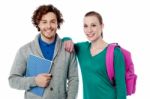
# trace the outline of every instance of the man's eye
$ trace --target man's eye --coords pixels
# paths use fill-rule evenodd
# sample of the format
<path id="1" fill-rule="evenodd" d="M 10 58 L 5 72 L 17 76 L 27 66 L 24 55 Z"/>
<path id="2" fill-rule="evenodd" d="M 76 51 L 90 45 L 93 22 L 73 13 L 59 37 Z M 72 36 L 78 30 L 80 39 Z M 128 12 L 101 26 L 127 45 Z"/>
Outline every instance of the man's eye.
<path id="1" fill-rule="evenodd" d="M 52 21 L 52 23 L 55 23 L 55 21 Z"/>

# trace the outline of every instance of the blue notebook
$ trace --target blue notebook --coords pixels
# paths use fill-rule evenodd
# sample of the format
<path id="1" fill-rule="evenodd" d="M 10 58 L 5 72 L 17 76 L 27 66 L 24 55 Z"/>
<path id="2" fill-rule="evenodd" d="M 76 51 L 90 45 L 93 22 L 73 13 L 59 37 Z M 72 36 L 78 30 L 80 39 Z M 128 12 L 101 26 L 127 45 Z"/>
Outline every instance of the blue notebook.
<path id="1" fill-rule="evenodd" d="M 26 76 L 29 77 L 35 76 L 42 73 L 49 73 L 51 68 L 51 64 L 52 62 L 51 61 L 44 58 L 42 58 L 38 56 L 33 55 L 29 55 L 28 59 L 27 60 Z M 33 87 L 28 91 L 30 91 L 35 94 L 39 96 L 43 96 L 44 90 L 44 88 L 42 87 L 35 86 L 37 87 Z"/>

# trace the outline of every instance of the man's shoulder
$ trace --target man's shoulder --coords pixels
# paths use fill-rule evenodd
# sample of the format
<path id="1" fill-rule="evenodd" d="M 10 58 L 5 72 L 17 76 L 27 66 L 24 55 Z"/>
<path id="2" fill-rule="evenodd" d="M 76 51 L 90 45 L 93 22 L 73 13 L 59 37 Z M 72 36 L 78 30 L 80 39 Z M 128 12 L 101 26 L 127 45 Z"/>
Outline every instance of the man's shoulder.
<path id="1" fill-rule="evenodd" d="M 18 49 L 22 52 L 23 52 L 29 49 L 33 46 L 33 41 L 31 41 L 23 45 Z"/>

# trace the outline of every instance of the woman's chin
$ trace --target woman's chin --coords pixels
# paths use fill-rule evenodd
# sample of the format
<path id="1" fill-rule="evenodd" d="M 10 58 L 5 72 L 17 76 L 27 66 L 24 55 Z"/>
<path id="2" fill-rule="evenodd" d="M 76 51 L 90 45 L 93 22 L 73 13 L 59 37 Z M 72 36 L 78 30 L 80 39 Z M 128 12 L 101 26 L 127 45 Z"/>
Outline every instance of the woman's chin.
<path id="1" fill-rule="evenodd" d="M 95 40 L 92 38 L 88 38 L 88 40 L 92 42 L 93 41 Z"/>

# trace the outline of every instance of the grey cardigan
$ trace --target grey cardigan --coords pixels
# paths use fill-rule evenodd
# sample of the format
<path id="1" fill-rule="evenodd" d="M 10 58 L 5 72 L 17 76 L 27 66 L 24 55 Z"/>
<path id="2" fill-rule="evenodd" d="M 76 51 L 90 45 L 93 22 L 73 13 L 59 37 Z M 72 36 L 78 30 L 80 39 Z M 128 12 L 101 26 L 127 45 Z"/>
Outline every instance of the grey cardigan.
<path id="1" fill-rule="evenodd" d="M 37 86 L 35 82 L 35 77 L 25 77 L 24 75 L 26 70 L 27 58 L 30 54 L 34 54 L 38 56 L 43 57 L 39 44 L 38 39 L 39 35 L 37 35 L 35 39 L 31 42 L 25 45 L 19 49 L 16 56 L 12 67 L 11 70 L 9 78 L 9 83 L 12 88 L 20 89 L 21 90 L 25 90 L 25 96 L 24 94 L 25 99 L 76 99 L 76 97 L 78 89 L 78 74 L 77 63 L 75 53 L 69 53 L 66 51 L 65 50 L 62 44 L 61 40 L 57 34 L 56 44 L 55 47 L 53 60 L 52 64 L 52 68 L 50 72 L 53 76 L 50 82 L 48 87 L 46 88 L 45 89 L 43 97 L 38 96 L 28 91 L 31 87 L 36 86 Z"/>

